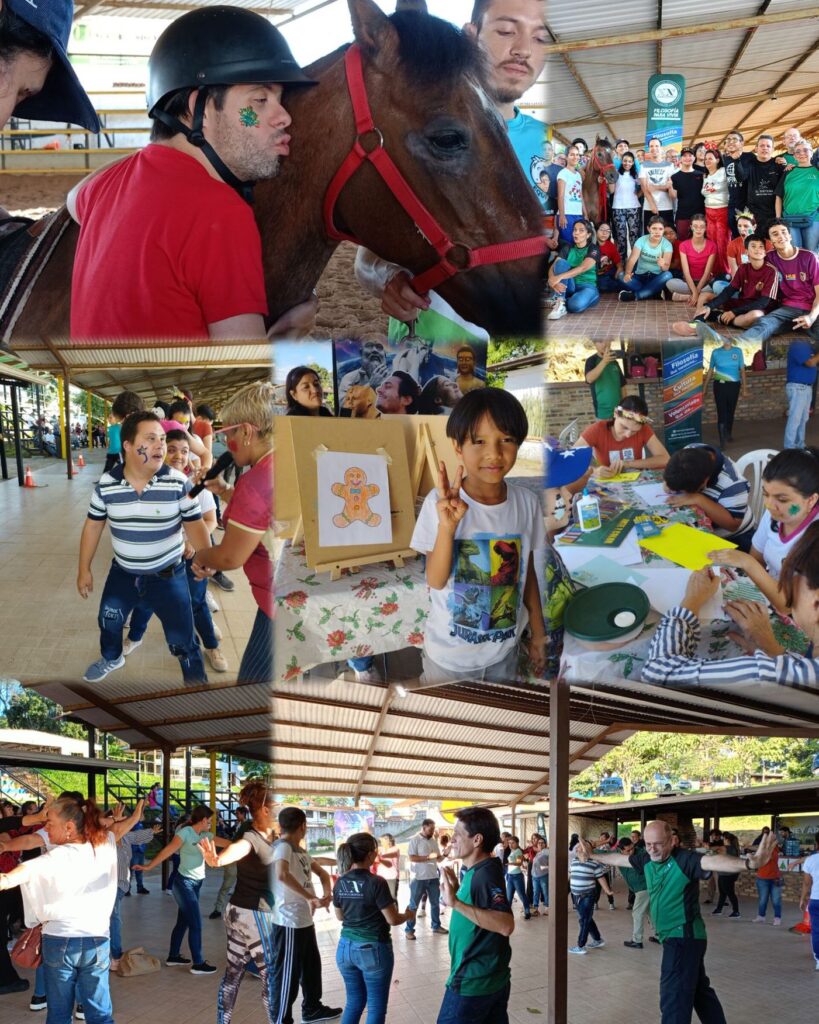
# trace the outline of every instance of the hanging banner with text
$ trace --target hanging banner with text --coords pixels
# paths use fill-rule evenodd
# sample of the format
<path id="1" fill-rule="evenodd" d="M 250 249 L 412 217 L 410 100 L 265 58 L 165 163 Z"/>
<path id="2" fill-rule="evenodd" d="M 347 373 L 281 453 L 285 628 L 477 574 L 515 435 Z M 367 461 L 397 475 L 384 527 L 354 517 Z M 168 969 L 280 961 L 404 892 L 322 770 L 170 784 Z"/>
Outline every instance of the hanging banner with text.
<path id="1" fill-rule="evenodd" d="M 668 340 L 662 343 L 664 444 L 670 454 L 692 443 L 701 441 L 703 393 L 703 350 L 700 342 Z"/>
<path id="2" fill-rule="evenodd" d="M 674 74 L 655 74 L 649 79 L 648 88 L 646 127 L 646 149 L 650 138 L 658 137 L 664 150 L 668 146 L 681 146 L 683 139 L 683 131 L 685 92 L 685 77 Z"/>

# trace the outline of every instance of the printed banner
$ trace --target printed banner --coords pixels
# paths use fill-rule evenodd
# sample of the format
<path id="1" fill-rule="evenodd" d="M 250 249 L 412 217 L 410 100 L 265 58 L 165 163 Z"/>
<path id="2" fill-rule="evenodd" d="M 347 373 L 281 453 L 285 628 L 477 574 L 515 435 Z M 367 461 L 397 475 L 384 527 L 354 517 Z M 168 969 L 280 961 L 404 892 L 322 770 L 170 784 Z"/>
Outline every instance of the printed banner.
<path id="1" fill-rule="evenodd" d="M 665 448 L 671 453 L 692 443 L 701 441 L 702 428 L 703 380 L 703 350 L 700 342 L 668 340 L 662 343 L 663 375 L 663 412 Z"/>
<path id="2" fill-rule="evenodd" d="M 333 816 L 336 845 L 346 841 L 352 835 L 365 832 L 370 834 L 374 834 L 375 811 L 340 810 L 342 811 L 335 811 Z"/>
<path id="3" fill-rule="evenodd" d="M 683 139 L 683 129 L 685 94 L 685 77 L 675 74 L 655 74 L 649 79 L 648 88 L 646 127 L 646 149 L 650 138 L 657 137 L 664 148 L 671 146 L 681 146 Z"/>

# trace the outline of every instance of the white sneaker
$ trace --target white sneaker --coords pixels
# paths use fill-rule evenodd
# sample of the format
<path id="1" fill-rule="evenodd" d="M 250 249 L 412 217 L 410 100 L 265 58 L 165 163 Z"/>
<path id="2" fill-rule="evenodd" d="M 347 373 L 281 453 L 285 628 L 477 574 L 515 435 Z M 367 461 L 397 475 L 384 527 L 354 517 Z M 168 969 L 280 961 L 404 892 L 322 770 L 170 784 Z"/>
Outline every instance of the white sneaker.
<path id="1" fill-rule="evenodd" d="M 587 955 L 587 949 L 584 947 L 575 946 L 568 948 L 568 952 L 572 954 L 583 955 Z"/>
<path id="2" fill-rule="evenodd" d="M 122 653 L 126 657 L 143 643 L 143 639 L 133 641 L 127 638 L 123 643 Z"/>
<path id="3" fill-rule="evenodd" d="M 757 915 L 753 920 L 753 923 L 763 923 L 765 922 L 765 918 L 761 916 Z"/>
<path id="4" fill-rule="evenodd" d="M 605 946 L 606 944 L 605 940 L 601 939 L 599 940 L 593 940 L 589 941 L 587 945 L 589 949 L 601 948 Z"/>
<path id="5" fill-rule="evenodd" d="M 559 298 L 555 303 L 552 311 L 548 314 L 547 319 L 551 321 L 556 321 L 566 316 L 568 312 L 565 300 Z"/>
<path id="6" fill-rule="evenodd" d="M 775 917 L 773 921 L 773 927 L 777 927 L 781 926 L 781 918 L 779 917 Z"/>
<path id="7" fill-rule="evenodd" d="M 815 969 L 817 971 L 819 971 L 819 959 L 816 960 Z"/>
<path id="8" fill-rule="evenodd" d="M 377 683 L 381 681 L 380 675 L 375 669 L 361 670 L 353 669 L 354 675 L 357 682 L 368 683 Z"/>
<path id="9" fill-rule="evenodd" d="M 424 909 L 420 909 L 416 914 L 416 919 L 426 917 L 426 910 Z"/>
<path id="10" fill-rule="evenodd" d="M 216 637 L 217 641 L 222 642 L 223 636 L 221 630 L 213 623 L 213 629 L 215 637 Z"/>
<path id="11" fill-rule="evenodd" d="M 206 602 L 208 607 L 211 611 L 215 613 L 220 611 L 220 607 L 216 600 L 212 594 L 209 589 L 206 592 Z"/>

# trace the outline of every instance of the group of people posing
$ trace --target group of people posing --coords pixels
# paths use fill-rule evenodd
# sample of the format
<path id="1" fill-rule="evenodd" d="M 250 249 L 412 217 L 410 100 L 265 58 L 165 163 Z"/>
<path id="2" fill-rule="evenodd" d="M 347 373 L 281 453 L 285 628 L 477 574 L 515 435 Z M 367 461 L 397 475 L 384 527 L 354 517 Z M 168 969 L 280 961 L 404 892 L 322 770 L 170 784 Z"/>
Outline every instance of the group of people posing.
<path id="1" fill-rule="evenodd" d="M 581 313 L 599 302 L 601 293 L 615 292 L 622 303 L 668 296 L 687 305 L 690 315 L 674 327 L 675 334 L 695 336 L 694 322 L 712 319 L 746 329 L 745 337 L 759 342 L 786 328 L 803 329 L 815 336 L 819 304 L 819 167 L 814 149 L 795 127 L 783 133 L 784 151 L 776 156 L 773 136 L 759 135 L 753 152 L 744 151 L 744 137 L 738 130 L 728 134 L 721 149 L 703 144 L 664 153 L 659 139 L 653 137 L 640 158 L 625 139 L 618 140 L 612 153 L 613 179 L 608 185 L 596 167 L 582 165 L 584 140 L 577 140 L 566 150 L 566 167 L 554 165 L 549 177 L 555 219 L 549 243 L 555 254 L 548 273 L 553 305 L 548 319 L 557 320 L 570 313 Z M 611 197 L 593 224 L 583 194 L 584 175 L 596 174 Z"/>

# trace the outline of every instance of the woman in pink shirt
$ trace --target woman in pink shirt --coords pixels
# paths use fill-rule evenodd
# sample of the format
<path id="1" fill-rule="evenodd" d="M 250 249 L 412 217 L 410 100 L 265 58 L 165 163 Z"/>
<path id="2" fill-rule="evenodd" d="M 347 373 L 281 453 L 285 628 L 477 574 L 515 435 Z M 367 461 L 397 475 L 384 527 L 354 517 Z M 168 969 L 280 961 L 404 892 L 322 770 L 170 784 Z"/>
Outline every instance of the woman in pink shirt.
<path id="1" fill-rule="evenodd" d="M 674 301 L 687 302 L 689 306 L 697 307 L 698 303 L 705 304 L 714 294 L 710 286 L 713 280 L 715 263 L 718 257 L 716 242 L 706 237 L 706 216 L 701 213 L 694 213 L 690 219 L 691 237 L 679 244 L 682 279 L 676 278 L 669 281 L 666 286 L 671 293 Z"/>

